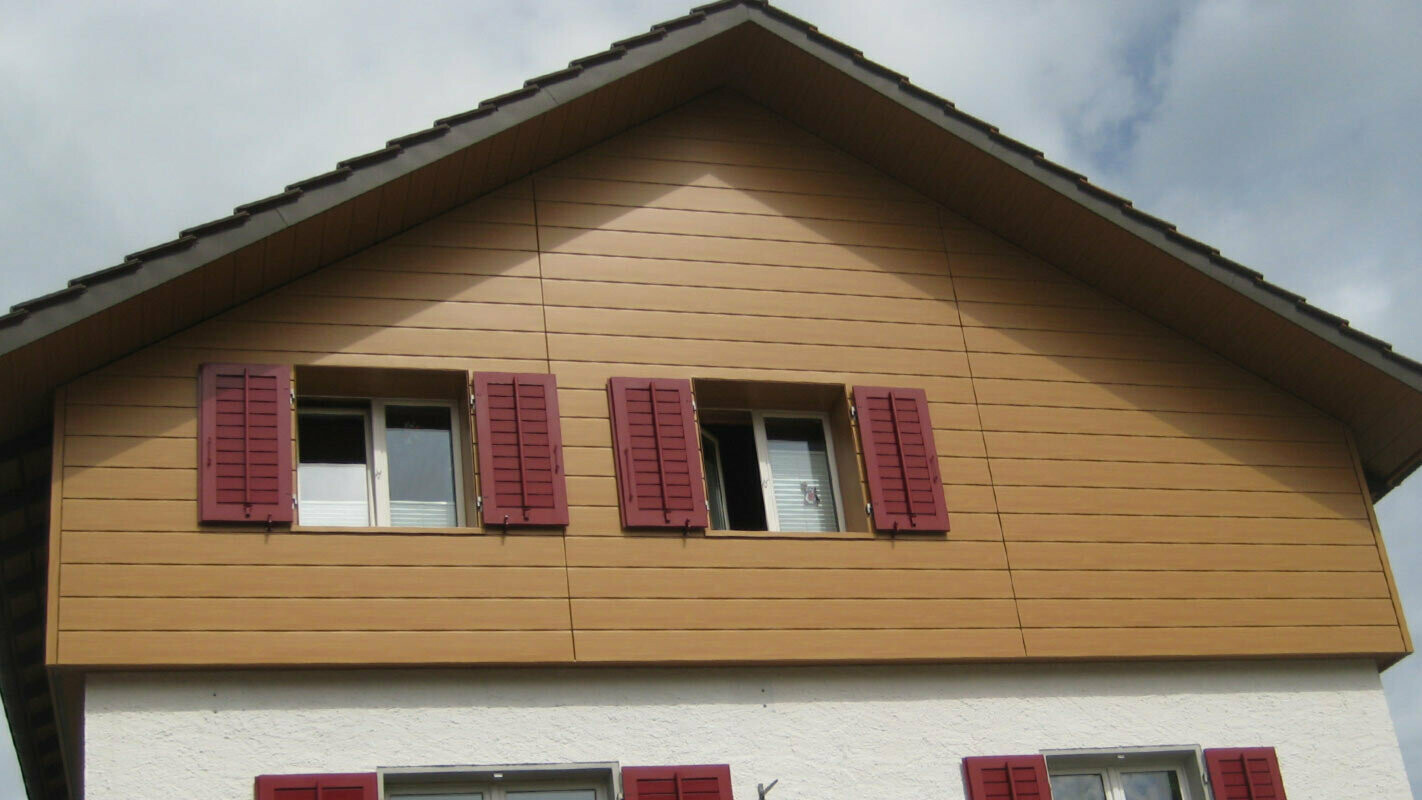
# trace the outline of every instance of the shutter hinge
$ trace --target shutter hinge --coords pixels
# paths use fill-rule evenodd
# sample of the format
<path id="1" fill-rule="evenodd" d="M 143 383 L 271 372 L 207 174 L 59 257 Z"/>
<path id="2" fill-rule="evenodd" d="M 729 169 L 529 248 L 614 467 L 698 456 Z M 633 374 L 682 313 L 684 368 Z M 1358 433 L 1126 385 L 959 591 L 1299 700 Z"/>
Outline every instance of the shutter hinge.
<path id="1" fill-rule="evenodd" d="M 483 504 L 483 500 L 482 495 L 476 495 L 476 511 L 482 512 Z"/>
<path id="2" fill-rule="evenodd" d="M 690 403 L 692 408 L 695 413 L 698 409 L 695 397 L 693 395 L 690 399 Z"/>
<path id="3" fill-rule="evenodd" d="M 291 408 L 296 409 L 296 397 L 294 389 L 295 388 L 289 389 L 290 397 Z"/>
<path id="4" fill-rule="evenodd" d="M 872 502 L 866 502 L 865 507 L 866 515 L 871 518 L 873 517 L 873 509 Z"/>
<path id="5" fill-rule="evenodd" d="M 475 396 L 472 392 L 469 396 L 469 407 L 471 411 L 474 411 L 476 405 Z"/>
<path id="6" fill-rule="evenodd" d="M 851 419 L 857 422 L 857 407 L 852 403 L 849 408 Z"/>

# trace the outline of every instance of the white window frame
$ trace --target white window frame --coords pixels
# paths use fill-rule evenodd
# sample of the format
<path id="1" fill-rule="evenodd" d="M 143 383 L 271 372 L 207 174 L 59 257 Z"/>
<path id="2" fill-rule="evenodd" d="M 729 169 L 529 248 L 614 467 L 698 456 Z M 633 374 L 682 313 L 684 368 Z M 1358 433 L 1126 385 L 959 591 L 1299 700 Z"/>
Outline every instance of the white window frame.
<path id="1" fill-rule="evenodd" d="M 362 416 L 366 447 L 367 469 L 368 525 L 355 527 L 391 527 L 386 438 L 386 407 L 391 406 L 432 407 L 447 409 L 450 416 L 450 438 L 454 488 L 455 527 L 465 526 L 463 460 L 463 425 L 456 401 L 403 398 L 298 397 L 298 403 L 302 400 L 317 400 L 353 403 L 351 408 L 334 407 L 298 408 L 298 442 L 300 417 L 305 415 Z M 300 498 L 300 460 L 298 455 L 296 496 Z M 296 523 L 301 524 L 299 502 Z"/>
<path id="2" fill-rule="evenodd" d="M 580 763 L 557 765 L 528 764 L 490 767 L 482 766 L 419 767 L 415 768 L 379 768 L 379 800 L 397 800 L 402 797 L 451 795 L 451 800 L 461 794 L 479 793 L 482 800 L 508 800 L 508 792 L 551 790 L 593 790 L 595 800 L 616 800 L 621 796 L 620 767 L 615 763 Z"/>
<path id="3" fill-rule="evenodd" d="M 781 532 L 773 485 L 773 476 L 769 460 L 768 439 L 765 428 L 766 418 L 805 420 L 819 421 L 825 443 L 829 470 L 829 477 L 839 531 L 844 531 L 845 519 L 837 471 L 837 463 L 828 413 L 812 411 L 751 410 L 752 422 L 757 452 L 758 464 L 768 531 Z M 789 533 L 812 535 L 818 531 L 783 531 Z M 724 486 L 724 472 L 721 480 Z"/>
<path id="4" fill-rule="evenodd" d="M 1044 751 L 1049 778 L 1097 774 L 1101 779 L 1107 800 L 1126 800 L 1121 778 L 1122 774 L 1142 772 L 1174 772 L 1181 791 L 1181 800 L 1208 800 L 1206 789 L 1206 773 L 1203 767 L 1203 753 L 1198 746 L 1169 746 L 1165 747 L 1139 747 L 1106 749 Z"/>
<path id="5" fill-rule="evenodd" d="M 729 528 L 729 514 L 728 503 L 725 491 L 725 474 L 721 458 L 722 445 L 718 437 L 701 427 L 699 433 L 702 438 L 709 441 L 714 448 L 713 458 L 708 459 L 705 455 L 705 447 L 703 446 L 703 462 L 711 462 L 709 469 L 714 469 L 717 477 L 716 491 L 713 497 L 709 491 L 710 487 L 708 484 L 708 511 L 709 521 L 712 530 L 725 530 Z M 718 502 L 726 527 L 717 527 L 715 518 L 716 504 Z"/>

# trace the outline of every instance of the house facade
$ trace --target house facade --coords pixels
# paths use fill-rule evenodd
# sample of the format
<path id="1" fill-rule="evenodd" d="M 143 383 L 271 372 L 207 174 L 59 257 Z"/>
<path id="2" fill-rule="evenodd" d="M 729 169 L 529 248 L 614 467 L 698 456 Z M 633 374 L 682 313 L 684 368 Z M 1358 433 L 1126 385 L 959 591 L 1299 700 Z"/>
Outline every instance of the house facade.
<path id="1" fill-rule="evenodd" d="M 569 800 L 826 797 L 863 791 L 898 797 L 1216 800 L 1409 795 L 1378 672 L 1412 651 L 1372 504 L 1416 467 L 1422 448 L 1422 367 L 822 35 L 761 2 L 710 5 L 197 229 L 0 318 L 1 368 L 19 389 L 6 398 L 5 467 L 20 513 L 7 516 L 5 701 L 33 797 L 398 798 Z"/>

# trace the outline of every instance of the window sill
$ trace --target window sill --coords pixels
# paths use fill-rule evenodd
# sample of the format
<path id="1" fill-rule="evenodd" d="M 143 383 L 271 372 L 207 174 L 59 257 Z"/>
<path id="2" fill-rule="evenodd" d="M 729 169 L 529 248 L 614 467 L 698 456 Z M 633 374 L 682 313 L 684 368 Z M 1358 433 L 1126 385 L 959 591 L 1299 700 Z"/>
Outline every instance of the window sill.
<path id="1" fill-rule="evenodd" d="M 734 530 L 719 530 L 707 529 L 704 534 L 708 538 L 758 538 L 781 539 L 868 539 L 879 538 L 876 533 L 868 531 L 803 532 L 783 531 L 756 531 Z"/>
<path id="2" fill-rule="evenodd" d="M 388 527 L 366 526 L 349 527 L 335 526 L 307 526 L 296 524 L 290 527 L 290 533 L 307 534 L 360 534 L 383 535 L 434 535 L 438 536 L 461 535 L 504 535 L 502 528 L 464 527 Z M 508 535 L 562 535 L 563 529 L 560 525 L 547 527 L 517 527 L 509 529 Z"/>

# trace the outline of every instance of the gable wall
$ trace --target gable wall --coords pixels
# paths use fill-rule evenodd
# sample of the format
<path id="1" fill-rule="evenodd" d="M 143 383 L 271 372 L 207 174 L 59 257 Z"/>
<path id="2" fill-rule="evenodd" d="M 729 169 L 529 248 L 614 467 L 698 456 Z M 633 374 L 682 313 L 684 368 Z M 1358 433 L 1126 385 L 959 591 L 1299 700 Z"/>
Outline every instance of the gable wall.
<path id="1" fill-rule="evenodd" d="M 61 562 L 49 661 L 70 664 L 418 663 L 1018 658 L 1402 652 L 1406 649 L 1354 454 L 1341 425 L 758 108 L 719 94 L 672 113 L 74 382 L 63 391 Z M 196 368 L 209 360 L 555 373 L 560 389 L 572 523 L 564 535 L 271 532 L 196 525 Z M 604 385 L 609 375 L 708 377 L 924 387 L 930 400 L 953 530 L 945 539 L 633 536 L 620 531 Z"/>

